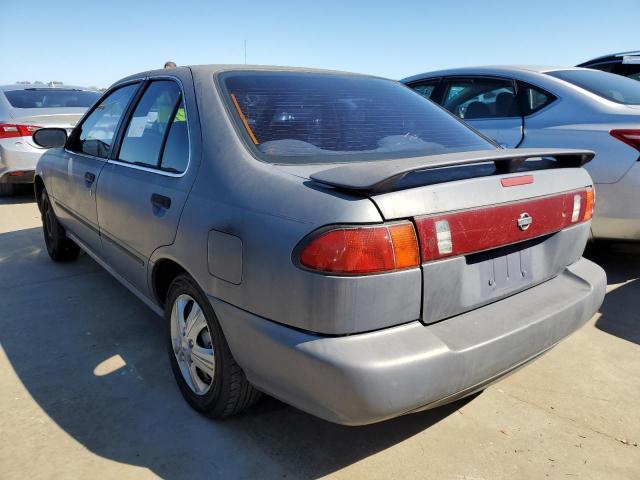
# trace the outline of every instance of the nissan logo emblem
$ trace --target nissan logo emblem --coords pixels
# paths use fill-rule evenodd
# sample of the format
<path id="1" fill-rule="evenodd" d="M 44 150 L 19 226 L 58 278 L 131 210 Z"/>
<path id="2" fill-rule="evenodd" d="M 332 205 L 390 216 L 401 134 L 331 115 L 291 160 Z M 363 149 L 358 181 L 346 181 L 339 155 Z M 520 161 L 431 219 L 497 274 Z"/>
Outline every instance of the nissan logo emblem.
<path id="1" fill-rule="evenodd" d="M 523 231 L 525 231 L 529 228 L 533 221 L 533 218 L 527 213 L 525 212 L 521 214 L 517 220 L 517 224 L 519 229 Z"/>

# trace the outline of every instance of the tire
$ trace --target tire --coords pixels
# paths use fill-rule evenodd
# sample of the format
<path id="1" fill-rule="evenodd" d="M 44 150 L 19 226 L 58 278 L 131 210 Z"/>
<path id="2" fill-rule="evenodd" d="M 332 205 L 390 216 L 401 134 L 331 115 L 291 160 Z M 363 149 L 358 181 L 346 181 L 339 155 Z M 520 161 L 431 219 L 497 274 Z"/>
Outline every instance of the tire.
<path id="1" fill-rule="evenodd" d="M 41 196 L 41 215 L 43 227 L 43 232 L 46 248 L 51 259 L 57 262 L 67 262 L 76 260 L 79 256 L 80 250 L 79 246 L 66 236 L 65 230 L 59 222 L 54 212 L 46 190 L 43 190 Z"/>
<path id="2" fill-rule="evenodd" d="M 15 193 L 14 184 L 0 183 L 0 197 L 4 197 L 11 196 Z"/>
<path id="3" fill-rule="evenodd" d="M 167 327 L 167 349 L 173 373 L 183 396 L 194 409 L 213 418 L 223 418 L 240 413 L 258 400 L 261 393 L 250 384 L 241 368 L 232 355 L 223 333 L 222 329 L 208 300 L 192 278 L 184 273 L 176 277 L 169 288 L 165 309 L 165 319 Z"/>

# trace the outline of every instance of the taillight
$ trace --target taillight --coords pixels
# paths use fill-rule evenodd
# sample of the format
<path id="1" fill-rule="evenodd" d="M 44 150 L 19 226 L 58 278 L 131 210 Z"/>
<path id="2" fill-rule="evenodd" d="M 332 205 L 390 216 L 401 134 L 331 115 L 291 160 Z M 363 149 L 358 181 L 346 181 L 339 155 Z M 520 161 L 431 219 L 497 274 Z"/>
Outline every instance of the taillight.
<path id="1" fill-rule="evenodd" d="M 595 202 L 594 189 L 590 187 L 582 190 L 544 197 L 445 214 L 431 215 L 415 218 L 420 247 L 422 261 L 425 262 L 453 256 L 469 254 L 508 245 L 554 233 L 575 224 L 592 219 Z"/>
<path id="2" fill-rule="evenodd" d="M 37 130 L 43 127 L 32 125 L 10 124 L 0 124 L 0 139 L 5 138 L 22 137 L 26 137 L 31 136 Z"/>
<path id="3" fill-rule="evenodd" d="M 640 130 L 636 129 L 615 129 L 610 131 L 610 135 L 618 139 L 639 151 L 640 151 Z"/>
<path id="4" fill-rule="evenodd" d="M 407 222 L 386 225 L 350 227 L 340 227 L 323 232 L 304 245 L 299 255 L 300 264 L 307 268 L 326 273 L 348 275 L 357 275 L 387 272 L 419 266 L 420 258 L 416 233 L 412 223 Z"/>

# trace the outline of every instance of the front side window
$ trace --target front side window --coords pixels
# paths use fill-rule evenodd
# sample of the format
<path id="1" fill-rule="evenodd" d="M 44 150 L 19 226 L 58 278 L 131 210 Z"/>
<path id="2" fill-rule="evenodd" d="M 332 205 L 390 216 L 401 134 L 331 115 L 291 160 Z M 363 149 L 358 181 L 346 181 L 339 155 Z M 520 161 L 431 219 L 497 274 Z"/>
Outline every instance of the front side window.
<path id="1" fill-rule="evenodd" d="M 640 83 L 635 80 L 618 75 L 608 73 L 597 70 L 579 69 L 581 70 L 563 70 L 546 72 L 546 74 L 565 81 L 613 102 L 624 104 L 640 105 Z"/>
<path id="2" fill-rule="evenodd" d="M 130 120 L 123 138 L 118 158 L 119 161 L 155 168 L 159 166 L 160 153 L 169 127 L 177 111 L 181 96 L 180 88 L 177 83 L 169 80 L 153 81 L 145 91 L 137 105 Z"/>
<path id="3" fill-rule="evenodd" d="M 507 80 L 491 79 L 453 79 L 447 81 L 444 107 L 456 115 L 466 120 L 472 119 L 516 117 L 521 115 L 513 83 Z"/>
<path id="4" fill-rule="evenodd" d="M 465 151 L 494 149 L 493 145 L 429 101 L 398 82 L 363 76 L 290 72 L 235 72 L 221 75 L 221 79 L 231 113 L 248 142 L 253 145 L 263 160 L 275 163 L 316 163 L 379 160 Z"/>
<path id="5" fill-rule="evenodd" d="M 109 156 L 118 124 L 131 99 L 138 88 L 138 84 L 132 84 L 119 88 L 111 93 L 88 115 L 74 135 L 69 144 L 69 149 L 75 151 L 98 157 L 105 158 Z"/>
<path id="6" fill-rule="evenodd" d="M 99 98 L 101 94 L 99 92 L 74 89 L 46 88 L 27 88 L 25 89 L 4 91 L 5 96 L 13 108 L 27 109 L 40 108 L 87 108 L 93 105 Z"/>

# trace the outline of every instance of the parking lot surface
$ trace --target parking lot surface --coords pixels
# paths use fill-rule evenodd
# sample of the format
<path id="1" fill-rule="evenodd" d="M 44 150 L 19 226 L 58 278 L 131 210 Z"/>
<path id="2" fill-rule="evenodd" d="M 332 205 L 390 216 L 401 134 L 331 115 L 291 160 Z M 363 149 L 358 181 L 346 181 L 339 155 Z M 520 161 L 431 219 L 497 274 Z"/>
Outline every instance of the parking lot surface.
<path id="1" fill-rule="evenodd" d="M 589 255 L 607 270 L 609 287 L 604 306 L 588 325 L 531 365 L 475 396 L 441 408 L 366 427 L 348 428 L 324 422 L 268 397 L 245 414 L 225 421 L 212 421 L 192 411 L 182 399 L 172 377 L 164 345 L 164 324 L 160 319 L 85 254 L 74 264 L 50 263 L 43 243 L 38 211 L 31 195 L 27 194 L 0 200 L 0 479 L 33 478 L 320 478 L 409 478 L 464 479 L 529 478 L 640 479 L 640 247 L 618 245 Z"/>

